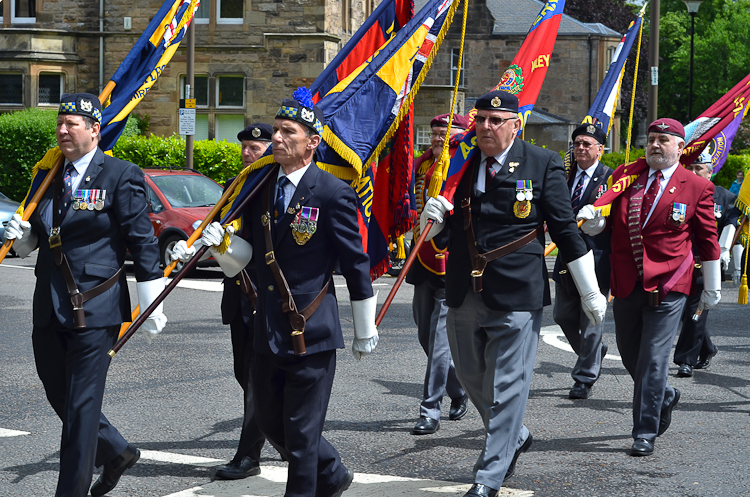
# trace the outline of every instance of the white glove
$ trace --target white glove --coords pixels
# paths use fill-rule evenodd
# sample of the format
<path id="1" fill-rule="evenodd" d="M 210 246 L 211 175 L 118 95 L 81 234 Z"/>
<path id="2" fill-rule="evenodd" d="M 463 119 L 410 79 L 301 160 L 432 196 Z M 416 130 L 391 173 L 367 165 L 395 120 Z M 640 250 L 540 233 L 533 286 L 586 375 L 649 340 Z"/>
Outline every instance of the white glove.
<path id="1" fill-rule="evenodd" d="M 441 232 L 444 228 L 445 214 L 453 209 L 453 205 L 444 197 L 440 195 L 437 197 L 428 197 L 427 201 L 420 216 L 420 232 L 424 232 L 428 220 L 433 220 L 434 222 L 426 239 L 429 240 Z"/>
<path id="2" fill-rule="evenodd" d="M 593 251 L 590 250 L 587 254 L 573 261 L 568 263 L 568 268 L 581 298 L 582 308 L 593 326 L 602 322 L 607 308 L 607 298 L 600 292 L 595 271 L 595 265 Z"/>
<path id="3" fill-rule="evenodd" d="M 723 228 L 719 241 L 719 245 L 721 250 L 720 258 L 722 270 L 726 271 L 728 270 L 731 257 L 730 250 L 730 246 L 734 237 L 736 229 L 734 225 L 728 225 Z"/>
<path id="4" fill-rule="evenodd" d="M 27 221 L 23 221 L 21 216 L 16 212 L 9 221 L 5 231 L 5 236 L 7 240 L 15 240 L 13 246 L 14 250 L 20 257 L 25 258 L 37 247 L 38 237 L 31 229 L 31 224 Z"/>
<path id="5" fill-rule="evenodd" d="M 576 222 L 582 219 L 586 221 L 582 224 L 581 229 L 584 233 L 590 236 L 594 236 L 600 234 L 606 228 L 606 219 L 601 216 L 601 211 L 590 204 L 580 209 L 576 217 Z"/>
<path id="6" fill-rule="evenodd" d="M 743 248 L 741 244 L 736 244 L 731 250 L 734 261 L 734 269 L 732 277 L 734 286 L 738 286 L 740 285 L 742 270 L 742 256 Z"/>
<path id="7" fill-rule="evenodd" d="M 379 338 L 375 323 L 377 296 L 377 291 L 374 296 L 364 300 L 358 301 L 351 301 L 355 337 L 352 346 L 352 351 L 355 359 L 359 360 L 366 355 L 374 351 L 378 342 Z"/>
<path id="8" fill-rule="evenodd" d="M 720 260 L 714 260 L 712 261 L 702 261 L 702 268 L 704 289 L 700 297 L 699 305 L 699 309 L 709 310 L 717 306 L 721 298 L 720 289 L 721 291 L 721 281 Z"/>
<path id="9" fill-rule="evenodd" d="M 195 245 L 191 246 L 188 246 L 185 240 L 180 240 L 173 246 L 172 251 L 170 256 L 172 261 L 180 261 L 184 263 L 189 261 L 193 257 L 196 252 L 196 248 Z M 200 240 L 196 241 L 200 243 Z"/>
<path id="10" fill-rule="evenodd" d="M 165 278 L 158 278 L 154 280 L 137 283 L 138 299 L 141 313 L 145 312 L 148 307 L 166 287 Z M 146 337 L 148 342 L 151 343 L 151 339 L 160 332 L 162 331 L 167 322 L 167 319 L 163 312 L 163 303 L 160 303 L 139 329 Z"/>
<path id="11" fill-rule="evenodd" d="M 210 247 L 214 247 L 220 245 L 224 239 L 225 231 L 221 224 L 218 222 L 211 222 L 202 232 L 201 240 L 202 244 Z M 228 225 L 227 231 L 231 236 L 234 232 L 232 227 Z"/>

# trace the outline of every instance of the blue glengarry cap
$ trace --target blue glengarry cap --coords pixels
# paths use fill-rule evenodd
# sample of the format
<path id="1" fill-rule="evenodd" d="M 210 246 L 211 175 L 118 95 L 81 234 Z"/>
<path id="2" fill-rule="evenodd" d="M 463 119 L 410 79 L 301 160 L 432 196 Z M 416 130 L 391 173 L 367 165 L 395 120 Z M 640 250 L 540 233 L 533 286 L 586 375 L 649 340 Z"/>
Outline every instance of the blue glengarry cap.
<path id="1" fill-rule="evenodd" d="M 102 106 L 98 97 L 89 93 L 78 93 L 72 94 L 64 93 L 61 97 L 58 115 L 79 115 L 91 118 L 101 123 L 102 115 Z"/>
<path id="2" fill-rule="evenodd" d="M 293 99 L 284 99 L 281 106 L 276 115 L 276 118 L 294 120 L 309 128 L 318 135 L 322 135 L 324 117 L 322 112 L 318 107 L 313 104 L 311 92 L 305 87 L 299 87 L 293 94 Z"/>

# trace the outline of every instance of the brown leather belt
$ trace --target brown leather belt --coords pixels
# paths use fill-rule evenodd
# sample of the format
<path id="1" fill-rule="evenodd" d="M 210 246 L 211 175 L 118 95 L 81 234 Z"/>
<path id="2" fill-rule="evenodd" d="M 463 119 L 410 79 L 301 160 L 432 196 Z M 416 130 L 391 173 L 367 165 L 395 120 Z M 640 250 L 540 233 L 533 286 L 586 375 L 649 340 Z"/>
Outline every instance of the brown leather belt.
<path id="1" fill-rule="evenodd" d="M 251 303 L 254 310 L 258 309 L 257 308 L 257 292 L 254 285 L 248 275 L 246 270 L 242 269 L 238 275 L 240 286 L 240 290 L 247 295 Z"/>
<path id="2" fill-rule="evenodd" d="M 275 257 L 272 240 L 271 227 L 273 220 L 270 214 L 274 209 L 270 202 L 271 192 L 276 185 L 272 180 L 264 191 L 263 198 L 263 203 L 267 208 L 264 218 L 264 233 L 266 248 L 265 260 L 273 275 L 282 298 L 282 311 L 288 315 L 292 330 L 292 342 L 295 355 L 302 355 L 306 353 L 305 341 L 303 335 L 307 320 L 312 316 L 323 300 L 327 293 L 330 282 L 330 278 L 312 302 L 300 312 L 298 311 L 288 284 Z"/>
<path id="3" fill-rule="evenodd" d="M 61 187 L 62 177 L 60 174 L 55 181 L 54 189 L 53 210 L 52 214 L 53 220 L 53 225 L 49 239 L 49 245 L 53 253 L 55 264 L 60 268 L 73 308 L 74 327 L 77 329 L 86 328 L 85 313 L 82 305 L 87 301 L 105 292 L 114 286 L 122 273 L 124 266 L 121 266 L 115 274 L 104 282 L 85 292 L 80 292 L 75 281 L 67 259 L 62 249 L 59 223 L 61 219 L 54 213 L 54 206 L 58 206 Z"/>

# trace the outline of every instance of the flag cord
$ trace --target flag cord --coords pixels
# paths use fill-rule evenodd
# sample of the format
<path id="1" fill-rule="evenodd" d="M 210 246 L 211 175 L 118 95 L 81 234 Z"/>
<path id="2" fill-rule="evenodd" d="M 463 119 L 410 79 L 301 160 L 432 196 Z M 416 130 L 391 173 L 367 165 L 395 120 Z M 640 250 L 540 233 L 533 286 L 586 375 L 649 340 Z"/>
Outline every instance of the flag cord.
<path id="1" fill-rule="evenodd" d="M 634 68 L 634 75 L 633 88 L 631 94 L 628 131 L 627 135 L 625 157 L 624 163 L 628 164 L 631 145 L 632 128 L 633 124 L 634 104 L 638 72 L 640 55 L 643 26 L 643 22 L 640 24 L 637 50 L 636 55 L 636 60 Z"/>

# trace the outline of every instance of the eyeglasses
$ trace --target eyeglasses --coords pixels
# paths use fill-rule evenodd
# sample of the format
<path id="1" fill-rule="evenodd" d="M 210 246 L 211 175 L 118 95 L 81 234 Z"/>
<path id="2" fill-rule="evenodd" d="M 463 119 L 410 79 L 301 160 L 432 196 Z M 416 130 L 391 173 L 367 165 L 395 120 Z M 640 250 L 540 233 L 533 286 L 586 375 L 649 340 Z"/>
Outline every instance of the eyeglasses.
<path id="1" fill-rule="evenodd" d="M 579 148 L 588 149 L 594 146 L 598 145 L 598 143 L 590 143 L 582 141 L 577 141 L 573 143 L 574 148 Z"/>
<path id="2" fill-rule="evenodd" d="M 483 126 L 486 122 L 488 125 L 488 127 L 495 129 L 500 127 L 507 121 L 514 120 L 518 118 L 516 116 L 505 118 L 496 117 L 492 116 L 489 117 L 480 115 L 475 115 L 475 121 L 478 126 Z"/>
<path id="3" fill-rule="evenodd" d="M 430 138 L 437 138 L 444 139 L 446 135 L 446 133 L 439 133 L 434 132 L 430 133 Z"/>

